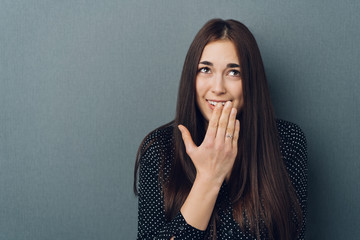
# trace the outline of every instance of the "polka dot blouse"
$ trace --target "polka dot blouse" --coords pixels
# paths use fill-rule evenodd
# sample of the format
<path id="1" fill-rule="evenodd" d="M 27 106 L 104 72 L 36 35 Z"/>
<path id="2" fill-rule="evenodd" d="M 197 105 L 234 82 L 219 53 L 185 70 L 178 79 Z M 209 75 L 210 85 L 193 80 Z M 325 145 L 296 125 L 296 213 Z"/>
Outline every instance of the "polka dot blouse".
<path id="1" fill-rule="evenodd" d="M 149 134 L 142 147 L 143 153 L 140 159 L 139 177 L 138 228 L 138 232 L 137 239 L 170 239 L 173 235 L 176 240 L 181 239 L 204 239 L 205 235 L 205 231 L 199 230 L 187 224 L 180 211 L 172 221 L 166 221 L 165 216 L 163 198 L 161 192 L 161 186 L 158 180 L 159 169 L 162 157 L 165 157 L 165 177 L 169 172 L 169 168 L 173 155 L 164 156 L 162 153 L 164 148 L 167 153 L 173 148 L 172 135 L 174 125 L 171 125 L 167 127 L 158 129 Z M 298 126 L 292 123 L 282 120 L 277 120 L 278 131 L 281 139 L 280 146 L 281 152 L 291 181 L 296 191 L 303 213 L 303 226 L 300 234 L 299 239 L 304 239 L 306 212 L 307 190 L 307 163 L 306 140 L 304 134 Z M 216 229 L 217 239 L 240 239 L 244 240 L 257 239 L 249 232 L 242 232 L 239 226 L 232 216 L 232 207 L 230 203 L 229 195 L 225 183 L 220 190 L 215 207 L 219 207 L 219 221 Z M 261 233 L 261 237 L 267 234 Z M 226 204 L 222 204 L 224 200 Z M 222 208 L 219 206 L 227 206 Z"/>

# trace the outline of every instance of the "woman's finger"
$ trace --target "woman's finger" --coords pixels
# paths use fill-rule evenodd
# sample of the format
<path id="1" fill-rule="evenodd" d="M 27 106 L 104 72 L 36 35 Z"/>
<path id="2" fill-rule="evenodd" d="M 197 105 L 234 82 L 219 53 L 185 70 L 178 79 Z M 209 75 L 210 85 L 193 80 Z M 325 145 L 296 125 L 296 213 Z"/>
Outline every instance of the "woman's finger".
<path id="1" fill-rule="evenodd" d="M 190 133 L 186 127 L 182 125 L 178 125 L 178 129 L 179 129 L 182 135 L 182 139 L 183 139 L 186 150 L 189 156 L 193 150 L 197 148 L 197 147 L 193 141 L 193 140 Z"/>
<path id="2" fill-rule="evenodd" d="M 236 115 L 237 111 L 236 108 L 232 108 L 231 111 L 228 124 L 226 131 L 225 140 L 225 142 L 229 142 L 232 143 L 233 141 L 234 133 L 236 122 Z"/>
<path id="3" fill-rule="evenodd" d="M 238 120 L 236 120 L 234 133 L 233 140 L 233 147 L 237 147 L 239 137 L 240 127 L 240 121 Z"/>
<path id="4" fill-rule="evenodd" d="M 217 131 L 216 136 L 216 141 L 219 142 L 224 142 L 225 135 L 228 125 L 229 118 L 232 106 L 232 102 L 231 101 L 227 101 L 223 110 L 221 114 Z"/>
<path id="5" fill-rule="evenodd" d="M 214 139 L 216 136 L 216 134 L 218 126 L 219 118 L 221 114 L 222 110 L 222 105 L 221 103 L 217 103 L 213 111 L 211 118 L 209 122 L 207 131 L 205 136 L 204 141 L 210 139 Z"/>

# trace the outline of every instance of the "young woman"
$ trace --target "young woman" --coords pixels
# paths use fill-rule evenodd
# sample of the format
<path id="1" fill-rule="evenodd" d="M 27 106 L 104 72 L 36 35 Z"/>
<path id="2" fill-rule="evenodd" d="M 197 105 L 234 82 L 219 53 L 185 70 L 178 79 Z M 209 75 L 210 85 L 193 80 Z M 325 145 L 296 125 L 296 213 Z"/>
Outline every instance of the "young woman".
<path id="1" fill-rule="evenodd" d="M 138 151 L 135 167 L 134 191 L 139 197 L 138 239 L 304 239 L 307 190 L 307 168 L 306 141 L 304 135 L 298 126 L 292 123 L 275 119 L 261 56 L 254 37 L 244 25 L 234 20 L 213 19 L 206 23 L 195 37 L 187 53 L 180 82 L 175 120 L 155 130 L 146 136 Z M 139 179 L 137 192 L 137 175 L 139 171 Z"/>

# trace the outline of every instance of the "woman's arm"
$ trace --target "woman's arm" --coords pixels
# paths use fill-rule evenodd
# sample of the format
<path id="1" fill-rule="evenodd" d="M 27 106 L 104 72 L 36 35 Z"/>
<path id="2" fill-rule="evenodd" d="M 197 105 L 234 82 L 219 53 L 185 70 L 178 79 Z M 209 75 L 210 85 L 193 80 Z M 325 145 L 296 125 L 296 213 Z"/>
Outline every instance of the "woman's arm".
<path id="1" fill-rule="evenodd" d="M 237 153 L 237 143 L 239 136 L 240 124 L 236 117 L 236 109 L 232 108 L 232 104 L 229 100 L 223 109 L 222 104 L 217 104 L 213 112 L 203 143 L 198 148 L 194 143 L 189 132 L 184 126 L 180 125 L 179 128 L 182 134 L 187 153 L 192 160 L 196 169 L 197 174 L 191 190 L 186 200 L 181 209 L 181 212 L 187 223 L 196 228 L 204 231 L 208 225 L 220 188 L 223 182 L 230 175 Z"/>
<path id="2" fill-rule="evenodd" d="M 154 239 L 169 240 L 172 236 L 176 236 L 176 239 L 204 239 L 204 232 L 194 228 L 187 223 L 180 212 L 170 221 L 165 218 L 164 203 L 162 195 L 161 186 L 159 179 L 159 168 L 161 164 L 164 148 L 171 148 L 172 144 L 171 140 L 172 128 L 168 128 L 165 130 L 157 130 L 150 134 L 144 142 L 143 146 L 143 150 L 141 154 L 139 163 L 138 200 L 138 232 L 137 239 L 147 240 Z"/>
<path id="3" fill-rule="evenodd" d="M 298 239 L 304 240 L 305 236 L 305 232 L 307 211 L 307 175 L 308 171 L 307 160 L 307 142 L 304 134 L 300 127 L 293 123 L 282 120 L 277 120 L 278 130 L 281 137 L 282 145 L 282 153 L 290 179 L 295 189 L 298 198 L 302 213 L 303 220 L 301 224 L 300 233 Z"/>
<path id="4" fill-rule="evenodd" d="M 203 178 L 196 178 L 194 182 L 191 190 L 188 196 L 181 209 L 181 212 L 185 219 L 187 223 L 196 228 L 204 231 L 207 227 L 218 195 L 221 185 L 222 184 L 215 183 L 210 179 L 207 180 Z"/>
<path id="5" fill-rule="evenodd" d="M 294 124 L 291 132 L 292 140 L 291 149 L 290 154 L 291 152 L 292 160 L 288 164 L 288 168 L 290 171 L 291 180 L 295 188 L 296 194 L 297 194 L 302 211 L 302 215 L 303 219 L 300 231 L 299 240 L 305 239 L 306 220 L 307 214 L 307 197 L 308 193 L 307 180 L 308 169 L 307 160 L 307 144 L 305 136 L 302 130 L 298 126 Z"/>
<path id="6" fill-rule="evenodd" d="M 197 171 L 197 175 L 192 188 L 184 204 L 176 217 L 169 222 L 165 219 L 164 204 L 158 179 L 160 159 L 162 154 L 160 149 L 165 143 L 156 141 L 158 136 L 150 136 L 147 142 L 153 141 L 151 145 L 142 155 L 140 160 L 139 179 L 139 192 L 138 239 L 204 239 L 204 231 L 207 227 L 221 185 L 225 178 L 229 176 L 237 151 L 237 141 L 239 134 L 239 121 L 235 121 L 236 113 L 235 109 L 231 113 L 231 103 L 222 111 L 221 103 L 214 111 L 206 136 L 202 145 L 198 147 L 192 142 L 190 134 L 185 127 L 180 126 L 187 151 L 193 162 Z M 232 137 L 226 137 L 226 134 L 235 135 Z"/>

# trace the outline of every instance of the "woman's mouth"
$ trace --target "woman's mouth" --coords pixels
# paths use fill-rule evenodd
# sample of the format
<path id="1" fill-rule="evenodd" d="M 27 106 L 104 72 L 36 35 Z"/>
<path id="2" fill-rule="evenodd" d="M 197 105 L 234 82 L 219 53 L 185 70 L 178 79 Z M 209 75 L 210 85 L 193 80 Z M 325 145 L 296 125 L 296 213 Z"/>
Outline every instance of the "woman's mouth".
<path id="1" fill-rule="evenodd" d="M 208 104 L 208 105 L 211 109 L 212 110 L 214 109 L 217 104 L 222 104 L 224 107 L 225 103 L 229 100 L 222 101 L 216 100 L 217 101 L 211 100 L 206 100 Z"/>
<path id="2" fill-rule="evenodd" d="M 209 100 L 207 100 L 211 105 L 216 106 L 217 103 L 220 103 L 224 106 L 226 102 L 227 101 L 222 102 L 218 102 Z"/>

